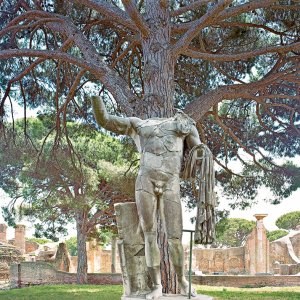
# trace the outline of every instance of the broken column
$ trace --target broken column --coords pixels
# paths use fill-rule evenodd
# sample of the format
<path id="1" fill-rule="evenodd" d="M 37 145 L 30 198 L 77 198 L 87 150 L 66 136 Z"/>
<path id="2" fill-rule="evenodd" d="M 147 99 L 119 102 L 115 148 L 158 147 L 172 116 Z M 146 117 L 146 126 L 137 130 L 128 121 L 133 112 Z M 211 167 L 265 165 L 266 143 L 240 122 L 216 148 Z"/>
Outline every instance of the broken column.
<path id="1" fill-rule="evenodd" d="M 5 224 L 0 224 L 0 242 L 7 243 L 7 225 Z"/>
<path id="2" fill-rule="evenodd" d="M 245 263 L 246 271 L 253 275 L 257 274 L 266 273 L 270 273 L 269 260 L 269 242 L 266 235 L 266 230 L 263 223 L 263 219 L 268 215 L 266 214 L 255 214 L 254 216 L 256 219 L 256 226 L 248 237 L 246 242 L 245 249 Z"/>
<path id="3" fill-rule="evenodd" d="M 149 288 L 150 280 L 147 269 L 145 258 L 145 248 L 144 241 L 139 223 L 136 205 L 134 202 L 129 202 L 125 203 L 121 203 L 115 204 L 115 208 L 118 230 L 118 240 L 117 242 L 120 258 L 123 279 L 124 295 L 122 299 L 126 299 L 126 296 L 140 296 L 149 293 L 150 289 Z"/>
<path id="4" fill-rule="evenodd" d="M 21 252 L 23 255 L 25 252 L 25 235 L 26 227 L 27 226 L 18 224 L 15 228 L 15 244 L 14 244 Z"/>

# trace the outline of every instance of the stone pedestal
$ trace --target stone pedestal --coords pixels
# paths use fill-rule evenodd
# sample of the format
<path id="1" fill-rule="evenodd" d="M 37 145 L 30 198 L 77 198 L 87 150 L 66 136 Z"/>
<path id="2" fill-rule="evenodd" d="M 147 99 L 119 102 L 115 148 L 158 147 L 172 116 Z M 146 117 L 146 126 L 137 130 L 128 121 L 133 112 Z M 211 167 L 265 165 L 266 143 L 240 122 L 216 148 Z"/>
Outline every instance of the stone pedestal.
<path id="1" fill-rule="evenodd" d="M 135 202 L 130 202 L 128 203 L 119 203 L 115 205 L 115 209 L 118 229 L 119 238 L 117 242 L 119 252 L 122 274 L 123 278 L 124 296 L 126 296 L 130 299 L 138 296 L 142 297 L 150 291 L 151 282 L 148 273 L 145 258 L 145 249 L 144 241 L 141 230 L 139 226 L 139 220 Z"/>

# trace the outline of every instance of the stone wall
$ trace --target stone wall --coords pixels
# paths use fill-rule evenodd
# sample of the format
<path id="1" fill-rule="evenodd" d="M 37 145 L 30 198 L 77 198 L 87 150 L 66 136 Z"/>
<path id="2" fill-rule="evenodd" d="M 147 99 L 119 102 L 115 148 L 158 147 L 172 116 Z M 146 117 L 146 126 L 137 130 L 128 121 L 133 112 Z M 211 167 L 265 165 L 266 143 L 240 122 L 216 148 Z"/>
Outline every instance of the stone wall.
<path id="1" fill-rule="evenodd" d="M 25 252 L 28 253 L 36 251 L 39 247 L 39 244 L 37 242 L 29 241 L 25 241 Z"/>
<path id="2" fill-rule="evenodd" d="M 192 276 L 192 281 L 194 284 L 214 286 L 239 287 L 252 287 L 275 286 L 299 286 L 300 280 L 300 276 L 276 276 L 268 275 L 262 276 L 264 275 L 246 276 L 242 275 L 238 276 L 232 276 L 228 275 L 226 276 L 218 275 L 216 276 L 210 275 L 206 276 Z"/>
<path id="3" fill-rule="evenodd" d="M 103 250 L 101 251 L 100 260 L 100 272 L 103 273 L 110 273 L 111 271 L 111 251 L 109 250 Z M 120 268 L 119 267 L 119 272 L 120 272 Z M 119 262 L 118 265 L 119 266 Z"/>
<path id="4" fill-rule="evenodd" d="M 289 255 L 288 250 L 286 246 L 286 243 L 283 241 L 277 240 L 279 241 L 275 241 L 270 244 L 270 259 L 272 266 L 275 262 L 279 262 L 281 264 L 289 264 L 293 263 L 291 258 Z"/>
<path id="5" fill-rule="evenodd" d="M 194 249 L 193 252 L 195 258 L 193 261 L 193 270 L 201 270 L 204 274 L 208 274 L 216 272 L 219 273 L 225 273 L 232 274 L 243 273 L 245 270 L 245 264 L 244 259 L 245 251 L 244 247 L 233 247 L 235 248 L 221 249 Z"/>
<path id="6" fill-rule="evenodd" d="M 263 218 L 267 215 L 263 214 L 254 215 L 257 219 L 255 228 L 252 231 L 247 238 L 244 246 L 221 249 L 222 248 L 202 249 L 194 249 L 193 269 L 202 271 L 205 274 L 223 273 L 230 274 L 250 274 L 252 275 L 270 272 L 270 245 L 266 235 L 266 230 L 263 224 Z"/>
<path id="7" fill-rule="evenodd" d="M 88 272 L 91 273 L 111 273 L 111 250 L 103 250 L 99 245 L 99 250 L 94 253 L 88 250 L 87 256 L 88 258 Z M 76 272 L 77 270 L 77 265 L 78 257 L 76 256 L 71 256 L 70 259 L 71 259 L 71 263 L 70 272 Z M 116 256 L 116 273 L 121 273 L 120 260 L 118 253 Z"/>
<path id="8" fill-rule="evenodd" d="M 299 259 L 300 257 L 300 232 L 297 233 L 291 237 L 290 236 L 291 243 L 292 243 L 295 254 Z"/>
<path id="9" fill-rule="evenodd" d="M 287 235 L 271 243 L 270 244 L 270 265 L 275 274 L 288 275 L 294 275 L 300 273 L 300 234 L 299 230 L 297 231 L 292 231 Z"/>
<path id="10" fill-rule="evenodd" d="M 70 273 L 66 272 L 58 271 L 50 264 L 45 262 L 21 262 L 19 267 L 20 273 L 20 278 L 18 272 L 18 264 L 12 265 L 10 269 L 10 281 L 12 287 L 18 287 L 18 278 L 22 279 L 21 280 L 21 286 L 35 285 L 52 284 L 65 284 L 76 283 L 76 273 Z M 95 273 L 91 274 L 88 274 L 88 283 L 93 284 L 122 284 L 122 279 L 121 274 L 110 274 Z"/>
<path id="11" fill-rule="evenodd" d="M 24 260 L 24 259 L 20 250 L 12 245 L 1 242 L 0 243 L 0 280 L 7 280 L 9 277 L 9 273 L 10 265 L 16 263 L 18 263 Z"/>
<path id="12" fill-rule="evenodd" d="M 235 276 L 210 275 L 206 276 L 192 276 L 192 283 L 197 284 L 214 286 L 247 287 L 276 286 L 298 286 L 300 281 L 300 276 L 264 276 L 260 275 L 252 276 L 243 276 L 245 275 Z M 20 270 L 21 286 L 51 284 L 67 284 L 76 283 L 76 273 L 69 273 L 55 270 L 55 269 L 51 264 L 44 262 L 22 262 L 20 265 Z M 91 274 L 88 274 L 88 284 L 122 284 L 122 279 L 121 274 L 112 274 L 95 273 Z M 18 264 L 11 265 L 10 275 L 11 287 L 18 287 Z"/>

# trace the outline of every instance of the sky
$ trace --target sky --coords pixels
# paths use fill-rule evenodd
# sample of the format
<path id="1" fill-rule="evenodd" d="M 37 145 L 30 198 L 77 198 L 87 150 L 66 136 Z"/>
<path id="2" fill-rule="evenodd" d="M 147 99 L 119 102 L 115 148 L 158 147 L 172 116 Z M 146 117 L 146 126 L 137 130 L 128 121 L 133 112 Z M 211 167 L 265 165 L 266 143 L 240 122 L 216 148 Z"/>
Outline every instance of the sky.
<path id="1" fill-rule="evenodd" d="M 293 211 L 300 211 L 300 188 L 288 198 L 283 200 L 280 204 L 273 205 L 262 200 L 266 198 L 270 198 L 270 194 L 267 189 L 261 188 L 256 199 L 258 204 L 253 205 L 252 207 L 245 210 L 241 210 L 237 209 L 233 210 L 228 207 L 227 201 L 220 193 L 218 194 L 220 202 L 218 209 L 226 209 L 230 211 L 229 218 L 242 218 L 255 221 L 254 214 L 269 214 L 264 220 L 264 223 L 267 230 L 273 230 L 278 229 L 275 224 L 276 219 L 283 214 Z M 184 229 L 188 229 L 193 230 L 194 228 L 190 221 L 191 217 L 195 216 L 196 211 L 188 212 L 183 205 L 182 209 L 183 213 L 183 219 Z M 10 200 L 0 188 L 0 207 L 6 205 Z M 14 114 L 16 119 L 22 117 L 23 109 L 14 102 Z M 27 222 L 23 222 L 27 228 L 27 237 L 31 236 L 34 232 L 33 228 L 33 224 Z M 73 224 L 69 226 L 69 236 L 75 236 L 76 232 Z M 14 230 L 10 227 L 8 230 L 8 237 L 9 239 L 14 237 Z M 27 117 L 36 116 L 37 110 L 27 111 Z M 187 232 L 183 237 L 184 243 L 188 243 L 189 239 L 189 235 Z M 0 223 L 4 222 L 2 215 L 0 213 Z M 66 238 L 62 238 L 64 241 Z"/>

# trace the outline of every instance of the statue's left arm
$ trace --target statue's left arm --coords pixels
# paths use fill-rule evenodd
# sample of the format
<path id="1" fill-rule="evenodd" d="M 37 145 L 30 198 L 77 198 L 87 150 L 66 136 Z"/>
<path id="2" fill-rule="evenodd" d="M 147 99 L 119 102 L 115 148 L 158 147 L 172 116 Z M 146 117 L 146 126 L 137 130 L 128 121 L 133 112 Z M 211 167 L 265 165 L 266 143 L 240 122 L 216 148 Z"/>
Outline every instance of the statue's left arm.
<path id="1" fill-rule="evenodd" d="M 213 242 L 215 237 L 215 210 L 216 202 L 214 190 L 214 179 L 213 156 L 211 152 L 207 146 L 201 143 L 198 132 L 194 124 L 190 133 L 186 138 L 186 141 L 190 151 L 182 177 L 185 179 L 191 179 L 194 192 L 198 199 L 197 204 L 197 212 L 195 232 L 195 244 L 209 244 Z M 197 184 L 198 189 L 195 188 L 195 184 Z"/>

